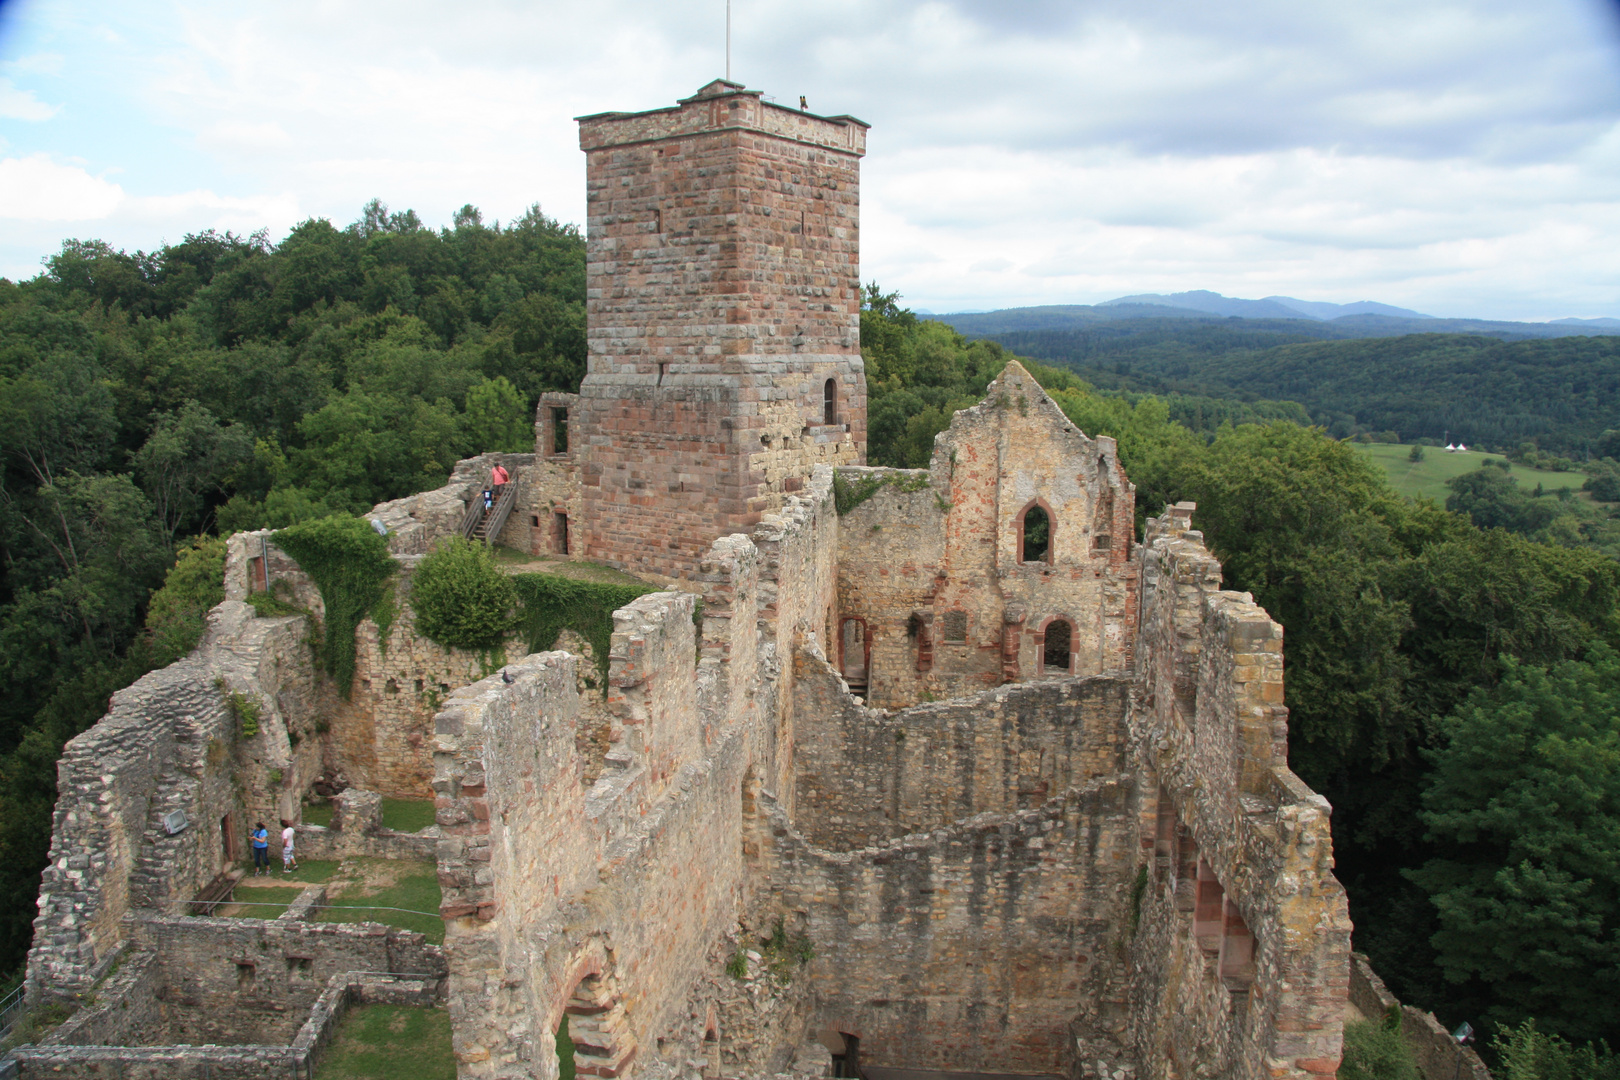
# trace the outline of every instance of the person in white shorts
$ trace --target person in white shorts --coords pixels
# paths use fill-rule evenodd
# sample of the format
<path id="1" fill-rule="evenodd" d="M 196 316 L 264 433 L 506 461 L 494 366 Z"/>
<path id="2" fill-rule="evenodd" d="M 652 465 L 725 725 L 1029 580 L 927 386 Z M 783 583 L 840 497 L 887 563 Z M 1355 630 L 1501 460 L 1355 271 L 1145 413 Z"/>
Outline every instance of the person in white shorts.
<path id="1" fill-rule="evenodd" d="M 295 829 L 290 821 L 282 819 L 283 829 L 281 835 L 283 846 L 283 855 L 284 873 L 290 873 L 297 869 L 297 865 L 294 853 L 295 835 Z"/>

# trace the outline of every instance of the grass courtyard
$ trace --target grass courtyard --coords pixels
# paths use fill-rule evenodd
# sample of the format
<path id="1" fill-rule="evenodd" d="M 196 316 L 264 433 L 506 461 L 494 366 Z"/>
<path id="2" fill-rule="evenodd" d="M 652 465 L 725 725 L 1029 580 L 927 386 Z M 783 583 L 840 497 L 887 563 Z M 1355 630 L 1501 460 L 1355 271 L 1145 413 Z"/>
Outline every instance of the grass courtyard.
<path id="1" fill-rule="evenodd" d="M 328 885 L 328 905 L 315 909 L 314 919 L 328 922 L 375 922 L 423 933 L 429 942 L 442 945 L 444 934 L 443 920 L 436 914 L 442 897 L 435 864 L 431 861 L 348 858 L 339 862 L 307 860 L 292 875 L 280 872 L 279 856 L 270 876 L 246 878 L 234 891 L 232 904 L 222 906 L 217 913 L 226 917 L 275 919 L 281 915 L 304 887 L 322 883 Z"/>
<path id="2" fill-rule="evenodd" d="M 333 1040 L 321 1058 L 314 1074 L 316 1080 L 455 1080 L 456 1069 L 451 1040 L 451 1026 L 447 1010 L 376 1004 L 355 1006 L 344 1015 Z"/>
<path id="3" fill-rule="evenodd" d="M 1384 469 L 1395 489 L 1405 496 L 1430 498 L 1442 507 L 1449 492 L 1446 481 L 1481 467 L 1487 459 L 1502 460 L 1500 456 L 1470 451 L 1465 453 L 1447 453 L 1443 448 L 1425 447 L 1425 459 L 1415 464 L 1409 460 L 1411 445 L 1352 443 L 1353 448 Z M 1549 493 L 1566 486 L 1578 493 L 1587 479 L 1585 473 L 1542 471 L 1511 463 L 1510 470 L 1521 490 L 1530 493 L 1539 484 Z"/>

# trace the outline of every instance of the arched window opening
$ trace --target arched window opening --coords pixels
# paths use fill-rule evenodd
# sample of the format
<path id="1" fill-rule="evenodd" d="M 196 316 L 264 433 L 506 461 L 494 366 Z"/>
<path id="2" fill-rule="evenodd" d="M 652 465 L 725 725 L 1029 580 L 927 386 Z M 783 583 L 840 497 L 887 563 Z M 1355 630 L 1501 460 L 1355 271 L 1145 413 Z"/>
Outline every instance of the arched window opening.
<path id="1" fill-rule="evenodd" d="M 837 379 L 828 377 L 824 385 L 824 425 L 832 425 L 838 423 Z"/>
<path id="2" fill-rule="evenodd" d="M 1055 619 L 1045 627 L 1042 660 L 1043 671 L 1047 673 L 1069 673 L 1071 667 L 1072 633 L 1071 625 L 1065 620 Z"/>
<path id="3" fill-rule="evenodd" d="M 1050 545 L 1051 535 L 1050 520 L 1046 510 L 1037 504 L 1025 511 L 1022 523 L 1020 562 L 1050 562 Z"/>

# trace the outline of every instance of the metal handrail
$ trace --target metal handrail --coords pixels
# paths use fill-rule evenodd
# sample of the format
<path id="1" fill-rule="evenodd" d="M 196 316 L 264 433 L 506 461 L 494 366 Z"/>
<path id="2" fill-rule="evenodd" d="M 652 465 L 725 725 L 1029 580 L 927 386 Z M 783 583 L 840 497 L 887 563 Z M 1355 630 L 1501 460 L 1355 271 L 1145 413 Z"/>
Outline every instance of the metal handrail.
<path id="1" fill-rule="evenodd" d="M 465 539 L 470 539 L 476 530 L 484 515 L 484 509 L 481 490 L 475 492 L 468 505 L 460 526 L 460 535 Z"/>
<path id="2" fill-rule="evenodd" d="M 488 524 L 485 529 L 484 538 L 486 544 L 492 544 L 501 531 L 515 504 L 519 485 L 518 481 L 514 477 L 505 485 L 502 495 L 491 512 Z"/>

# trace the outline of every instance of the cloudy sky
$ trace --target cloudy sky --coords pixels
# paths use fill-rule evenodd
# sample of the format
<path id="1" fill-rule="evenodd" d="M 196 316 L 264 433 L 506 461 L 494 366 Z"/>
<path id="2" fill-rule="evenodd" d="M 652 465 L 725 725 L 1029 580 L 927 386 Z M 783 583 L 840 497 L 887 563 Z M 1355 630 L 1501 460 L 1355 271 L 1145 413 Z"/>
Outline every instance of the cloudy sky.
<path id="1" fill-rule="evenodd" d="M 1205 288 L 1244 298 L 1277 294 L 1341 302 L 1372 299 L 1442 315 L 1534 319 L 1620 315 L 1620 9 L 1614 0 L 1250 0 L 1242 5 L 1189 0 L 733 0 L 733 78 L 792 103 L 803 93 L 814 112 L 855 114 L 873 125 L 863 176 L 863 276 L 932 311 L 1098 301 L 1124 294 Z M 348 223 L 371 196 L 442 225 L 466 202 L 503 221 L 535 202 L 563 221 L 583 221 L 583 165 L 572 116 L 667 105 L 724 71 L 725 0 L 441 1 L 284 0 L 275 4 L 0 0 L 0 276 L 30 277 L 67 236 L 147 249 L 208 227 L 280 235 L 310 215 Z"/>

